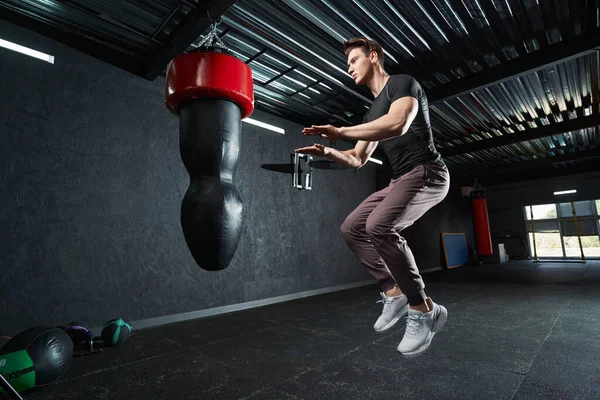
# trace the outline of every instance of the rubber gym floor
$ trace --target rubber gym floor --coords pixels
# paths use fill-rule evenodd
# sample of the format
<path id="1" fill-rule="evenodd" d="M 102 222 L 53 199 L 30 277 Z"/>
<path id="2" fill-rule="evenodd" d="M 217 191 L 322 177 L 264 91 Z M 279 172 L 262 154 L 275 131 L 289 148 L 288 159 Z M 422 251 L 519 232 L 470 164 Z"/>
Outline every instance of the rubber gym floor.
<path id="1" fill-rule="evenodd" d="M 57 383 L 25 395 L 26 399 L 396 399 L 505 399 L 509 400 L 552 399 L 600 399 L 600 290 L 600 262 L 566 263 L 519 261 L 502 264 L 463 268 L 425 275 L 428 294 L 437 302 L 448 307 L 449 319 L 443 330 L 434 337 L 431 347 L 420 357 L 405 359 L 395 350 L 404 333 L 404 319 L 387 333 L 377 334 L 371 327 L 381 311 L 377 286 L 372 285 L 221 315 L 140 330 L 121 347 L 106 349 L 101 353 L 73 359 L 68 371 Z"/>

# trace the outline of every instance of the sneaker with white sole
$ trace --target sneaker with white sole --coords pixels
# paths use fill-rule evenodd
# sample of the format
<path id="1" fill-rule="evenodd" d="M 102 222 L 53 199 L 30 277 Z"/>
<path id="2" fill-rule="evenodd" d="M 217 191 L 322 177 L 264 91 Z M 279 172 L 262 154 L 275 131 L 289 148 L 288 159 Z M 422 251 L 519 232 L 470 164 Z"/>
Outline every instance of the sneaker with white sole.
<path id="1" fill-rule="evenodd" d="M 405 356 L 412 356 L 420 354 L 428 348 L 434 335 L 441 330 L 447 319 L 448 312 L 446 308 L 433 302 L 431 298 L 427 298 L 427 302 L 431 311 L 426 313 L 415 310 L 409 309 L 407 318 L 406 330 L 403 338 L 397 348 L 398 351 Z"/>
<path id="2" fill-rule="evenodd" d="M 381 296 L 383 298 L 376 303 L 383 303 L 383 312 L 374 325 L 375 332 L 383 332 L 393 327 L 401 317 L 405 315 L 408 310 L 408 304 L 407 297 L 404 295 L 392 297 L 388 297 L 382 291 Z"/>

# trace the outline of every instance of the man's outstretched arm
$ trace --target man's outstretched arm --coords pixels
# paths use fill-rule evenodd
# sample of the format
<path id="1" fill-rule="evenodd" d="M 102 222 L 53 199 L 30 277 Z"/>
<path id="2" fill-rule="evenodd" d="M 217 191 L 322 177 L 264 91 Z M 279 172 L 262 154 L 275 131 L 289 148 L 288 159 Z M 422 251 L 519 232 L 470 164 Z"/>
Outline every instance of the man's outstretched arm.
<path id="1" fill-rule="evenodd" d="M 352 140 L 373 141 L 379 141 L 391 138 L 406 133 L 417 114 L 419 106 L 417 99 L 411 96 L 407 96 L 394 101 L 391 105 L 387 114 L 373 121 L 353 126 L 339 128 L 340 132 L 340 137 Z"/>

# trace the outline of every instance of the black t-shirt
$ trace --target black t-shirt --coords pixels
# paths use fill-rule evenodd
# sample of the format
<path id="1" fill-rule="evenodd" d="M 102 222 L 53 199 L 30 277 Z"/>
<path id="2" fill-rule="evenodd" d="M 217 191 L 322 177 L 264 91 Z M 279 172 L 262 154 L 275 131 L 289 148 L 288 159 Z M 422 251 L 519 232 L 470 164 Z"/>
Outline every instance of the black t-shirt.
<path id="1" fill-rule="evenodd" d="M 387 114 L 392 103 L 396 100 L 407 96 L 411 96 L 417 99 L 419 104 L 419 110 L 408 130 L 405 134 L 380 141 L 378 145 L 383 149 L 391 164 L 393 171 L 393 180 L 407 173 L 419 165 L 443 162 L 435 147 L 430 123 L 428 101 L 425 93 L 418 82 L 410 75 L 391 75 L 381 92 L 375 99 L 369 111 L 363 119 L 363 123 L 371 122 Z"/>

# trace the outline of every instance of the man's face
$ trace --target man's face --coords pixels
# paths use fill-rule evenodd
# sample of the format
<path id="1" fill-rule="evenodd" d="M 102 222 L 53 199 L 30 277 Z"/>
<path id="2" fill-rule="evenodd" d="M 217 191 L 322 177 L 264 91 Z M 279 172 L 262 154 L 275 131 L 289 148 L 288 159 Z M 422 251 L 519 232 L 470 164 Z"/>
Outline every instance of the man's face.
<path id="1" fill-rule="evenodd" d="M 354 48 L 348 55 L 348 72 L 352 77 L 356 84 L 360 85 L 368 81 L 373 72 L 373 66 L 372 61 L 369 56 L 367 56 L 362 48 Z"/>

